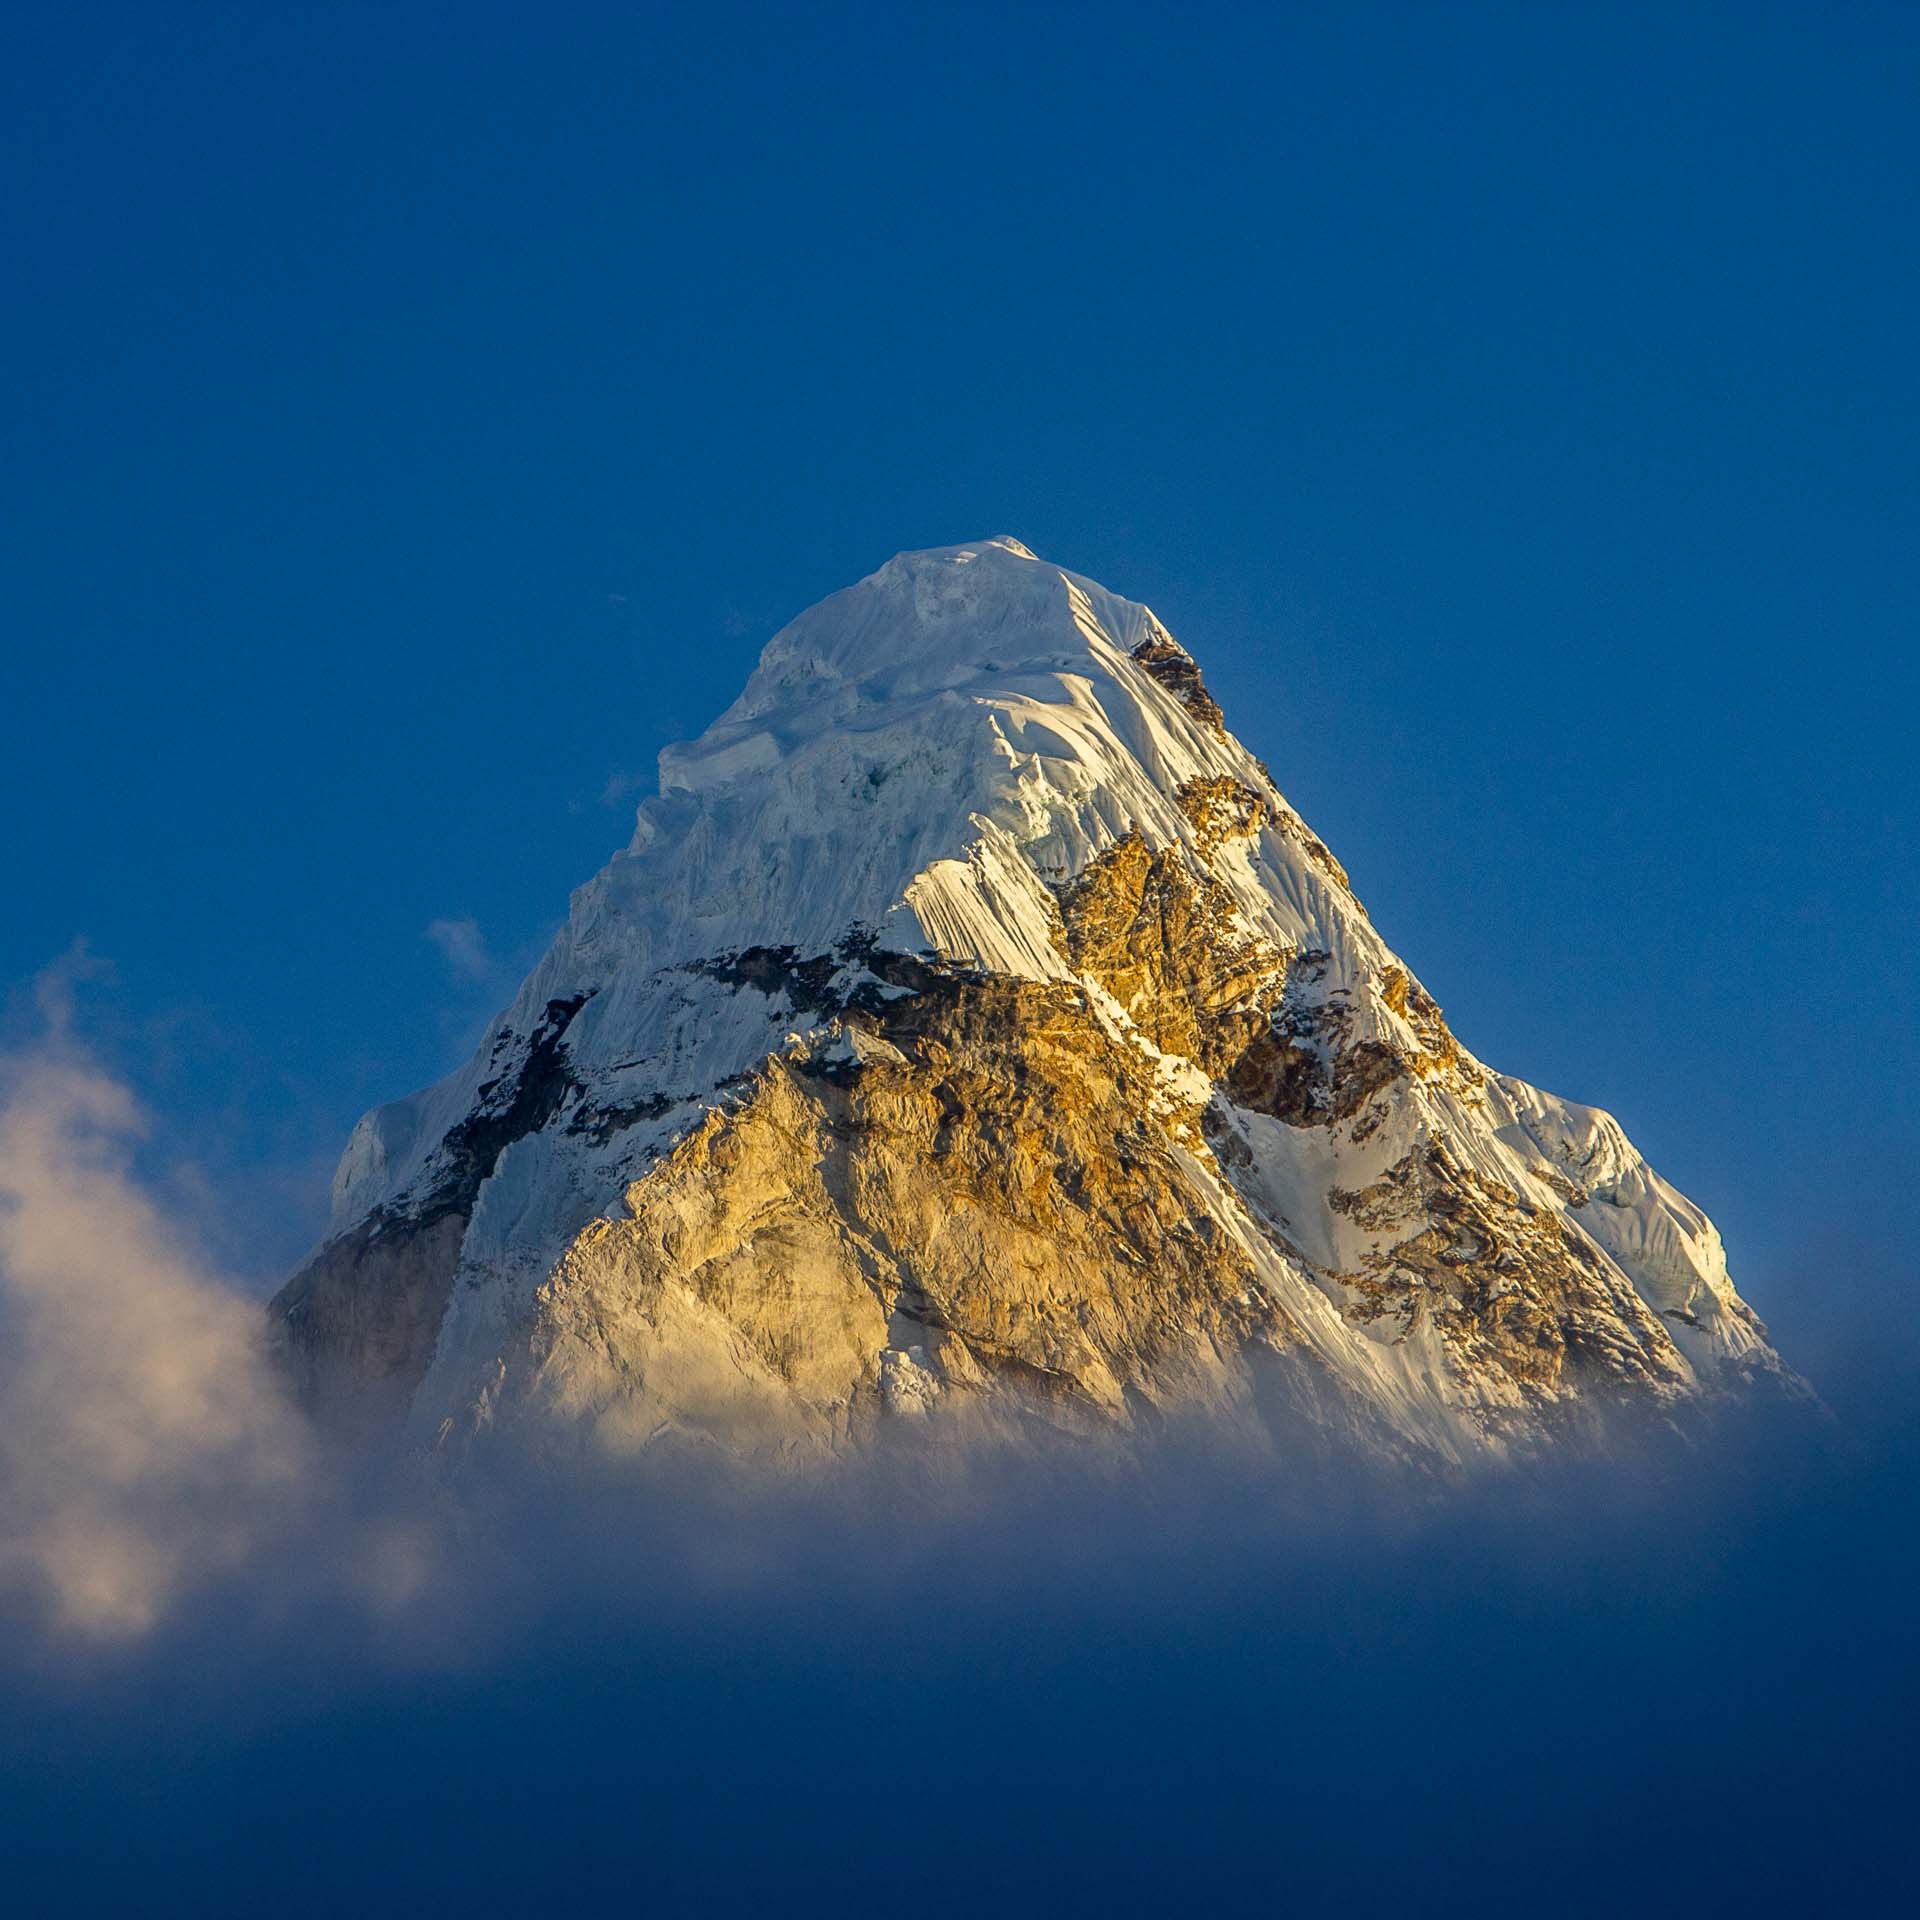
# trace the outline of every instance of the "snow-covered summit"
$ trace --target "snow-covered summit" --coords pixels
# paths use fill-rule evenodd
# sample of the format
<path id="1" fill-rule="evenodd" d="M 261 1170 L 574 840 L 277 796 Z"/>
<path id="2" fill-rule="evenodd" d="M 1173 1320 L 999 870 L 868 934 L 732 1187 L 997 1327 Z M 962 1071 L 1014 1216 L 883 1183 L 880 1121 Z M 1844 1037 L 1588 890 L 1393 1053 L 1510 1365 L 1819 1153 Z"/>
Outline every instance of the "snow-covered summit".
<path id="1" fill-rule="evenodd" d="M 766 761 L 745 748 L 757 738 L 781 747 L 828 726 L 862 729 L 878 718 L 891 725 L 902 702 L 936 699 L 986 681 L 1006 689 L 1026 680 L 1110 672 L 1114 651 L 1130 653 L 1148 637 L 1168 638 L 1149 609 L 1037 559 L 1023 543 L 1006 538 L 898 554 L 874 573 L 807 610 L 772 638 L 740 697 L 697 741 L 668 748 L 661 756 L 661 791 L 694 790 Z"/>
<path id="2" fill-rule="evenodd" d="M 1757 1323 L 1732 1289 L 1712 1224 L 1646 1166 L 1613 1121 L 1482 1067 L 1370 923 L 1340 866 L 1230 732 L 1195 663 L 1152 612 L 1003 538 L 904 554 L 797 617 L 770 641 L 739 699 L 696 740 L 667 749 L 629 845 L 574 896 L 568 924 L 467 1068 L 360 1123 L 336 1177 L 336 1237 L 280 1299 L 287 1340 L 321 1376 L 399 1380 L 420 1435 L 490 1419 L 504 1380 L 583 1398 L 607 1418 L 712 1426 L 692 1409 L 719 1379 L 779 1445 L 852 1433 L 875 1407 L 1025 1405 L 1037 1380 L 1125 1425 L 1139 1404 L 1240 1406 L 1270 1353 L 1287 1354 L 1288 1393 L 1444 1458 L 1511 1441 L 1622 1395 L 1662 1407 L 1778 1368 Z M 592 1325 L 645 1308 L 614 1364 L 534 1361 Z M 832 1351 L 817 1378 L 795 1354 Z"/>
<path id="3" fill-rule="evenodd" d="M 660 754 L 660 797 L 641 806 L 632 844 L 575 906 L 582 937 L 646 941 L 649 957 L 755 940 L 824 946 L 855 922 L 876 928 L 887 944 L 1044 978 L 1059 974 L 1046 891 L 1136 827 L 1164 837 L 1188 831 L 1173 793 L 1184 780 L 1244 775 L 1248 756 L 1206 717 L 1169 690 L 1168 661 L 1192 665 L 1150 609 L 1033 557 L 1018 541 L 998 540 L 904 554 L 799 616 L 769 642 L 741 697 L 701 737 Z"/>
<path id="4" fill-rule="evenodd" d="M 810 683 L 869 685 L 868 699 L 918 695 L 937 691 L 977 671 L 1073 669 L 1092 645 L 1136 645 L 1153 618 L 1145 608 L 1039 560 L 1019 541 L 1002 539 L 899 554 L 867 578 L 825 599 L 793 621 L 770 642 L 748 687 L 720 725 L 812 694 Z"/>

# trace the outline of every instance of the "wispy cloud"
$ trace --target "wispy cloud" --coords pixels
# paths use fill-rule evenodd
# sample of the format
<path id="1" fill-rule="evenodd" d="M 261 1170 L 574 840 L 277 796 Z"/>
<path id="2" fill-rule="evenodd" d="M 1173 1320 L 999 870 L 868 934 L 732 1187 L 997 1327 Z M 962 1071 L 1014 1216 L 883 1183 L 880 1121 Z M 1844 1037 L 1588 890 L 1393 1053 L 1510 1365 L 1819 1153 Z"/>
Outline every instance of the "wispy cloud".
<path id="1" fill-rule="evenodd" d="M 615 808 L 625 803 L 636 793 L 642 791 L 646 783 L 638 773 L 625 770 L 616 770 L 607 777 L 599 796 L 599 804 L 605 808 Z"/>
<path id="2" fill-rule="evenodd" d="M 77 936 L 63 954 L 43 968 L 34 978 L 32 985 L 34 1003 L 47 1036 L 54 1041 L 64 1040 L 73 1029 L 78 989 L 84 985 L 113 978 L 113 962 L 91 952 L 90 943 L 84 936 Z"/>
<path id="3" fill-rule="evenodd" d="M 308 1437 L 262 1350 L 260 1309 L 212 1272 L 140 1186 L 130 1156 L 147 1123 L 131 1093 L 70 1043 L 71 979 L 46 983 L 50 1033 L 42 1045 L 0 1060 L 0 1586 L 28 1593 L 62 1626 L 102 1636 L 143 1632 L 185 1588 L 247 1560 L 276 1527 L 309 1459 Z"/>
<path id="4" fill-rule="evenodd" d="M 451 970 L 462 979 L 475 983 L 488 983 L 497 979 L 501 971 L 500 964 L 491 953 L 481 928 L 472 917 L 436 918 L 424 929 L 425 937 L 439 949 Z"/>

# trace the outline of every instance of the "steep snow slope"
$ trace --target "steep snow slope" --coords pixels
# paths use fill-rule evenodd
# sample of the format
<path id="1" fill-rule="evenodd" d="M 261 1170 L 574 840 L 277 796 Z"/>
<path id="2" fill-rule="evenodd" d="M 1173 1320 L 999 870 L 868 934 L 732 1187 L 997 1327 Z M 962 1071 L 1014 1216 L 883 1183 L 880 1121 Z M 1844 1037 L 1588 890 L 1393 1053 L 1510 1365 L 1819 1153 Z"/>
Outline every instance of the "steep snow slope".
<path id="1" fill-rule="evenodd" d="M 828 1453 L 895 1434 L 1127 1433 L 1192 1417 L 1286 1448 L 1337 1433 L 1389 1453 L 1452 1460 L 1675 1413 L 1783 1370 L 1730 1282 L 1712 1224 L 1645 1165 L 1613 1120 L 1481 1067 L 1373 928 L 1340 867 L 1230 733 L 1190 659 L 1149 611 L 1003 540 L 902 555 L 785 627 L 732 707 L 696 741 L 668 749 L 629 846 L 573 897 L 571 918 L 476 1057 L 446 1082 L 363 1119 L 336 1175 L 334 1235 L 273 1305 L 285 1352 L 321 1405 L 344 1422 L 404 1418 L 417 1443 L 458 1450 L 489 1430 L 630 1449 L 675 1439 L 760 1458 Z"/>

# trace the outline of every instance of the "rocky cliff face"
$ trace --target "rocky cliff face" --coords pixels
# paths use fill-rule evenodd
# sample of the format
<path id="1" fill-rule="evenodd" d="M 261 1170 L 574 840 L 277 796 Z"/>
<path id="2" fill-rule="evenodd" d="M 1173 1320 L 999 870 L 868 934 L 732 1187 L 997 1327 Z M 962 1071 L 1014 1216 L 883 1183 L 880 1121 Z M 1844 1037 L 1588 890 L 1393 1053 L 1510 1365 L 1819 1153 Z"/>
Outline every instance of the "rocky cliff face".
<path id="1" fill-rule="evenodd" d="M 1002 540 L 899 557 L 778 634 L 739 701 L 697 742 L 668 750 L 630 846 L 575 897 L 570 921 L 477 1057 L 447 1082 L 362 1120 L 337 1175 L 335 1234 L 272 1303 L 279 1347 L 323 1415 L 462 1458 L 477 1446 L 707 1449 L 758 1462 L 802 1462 L 891 1445 L 1133 1438 L 1188 1423 L 1281 1454 L 1338 1442 L 1409 1462 L 1461 1462 L 1670 1422 L 1788 1375 L 1728 1279 L 1716 1230 L 1641 1160 L 1612 1119 L 1483 1068 L 1371 925 L 1342 868 L 1231 734 L 1195 663 L 1149 612 Z"/>

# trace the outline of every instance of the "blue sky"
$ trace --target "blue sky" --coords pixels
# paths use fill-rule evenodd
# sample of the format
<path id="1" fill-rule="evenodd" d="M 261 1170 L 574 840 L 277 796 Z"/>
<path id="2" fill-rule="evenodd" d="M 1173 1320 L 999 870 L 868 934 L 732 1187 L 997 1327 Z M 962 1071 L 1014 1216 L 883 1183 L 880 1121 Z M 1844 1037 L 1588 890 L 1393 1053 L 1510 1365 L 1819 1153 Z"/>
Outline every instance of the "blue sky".
<path id="1" fill-rule="evenodd" d="M 1159 609 L 1476 1052 L 1562 1093 L 1614 1107 L 1656 1161 L 1722 1221 L 1740 1281 L 1799 1357 L 1823 1350 L 1834 1311 L 1909 1278 L 1897 1208 L 1914 1171 L 1916 428 L 1916 13 L 1902 8 L 655 9 L 10 7 L 0 74 L 0 235 L 13 289 L 0 308 L 0 726 L 0 979 L 21 984 L 81 936 L 115 971 L 83 989 L 83 1020 L 164 1119 L 159 1143 L 253 1206 L 244 1251 L 263 1283 L 317 1228 L 326 1168 L 359 1110 L 444 1072 L 626 828 L 657 751 L 723 707 L 777 623 L 901 549 L 1002 532 Z"/>

